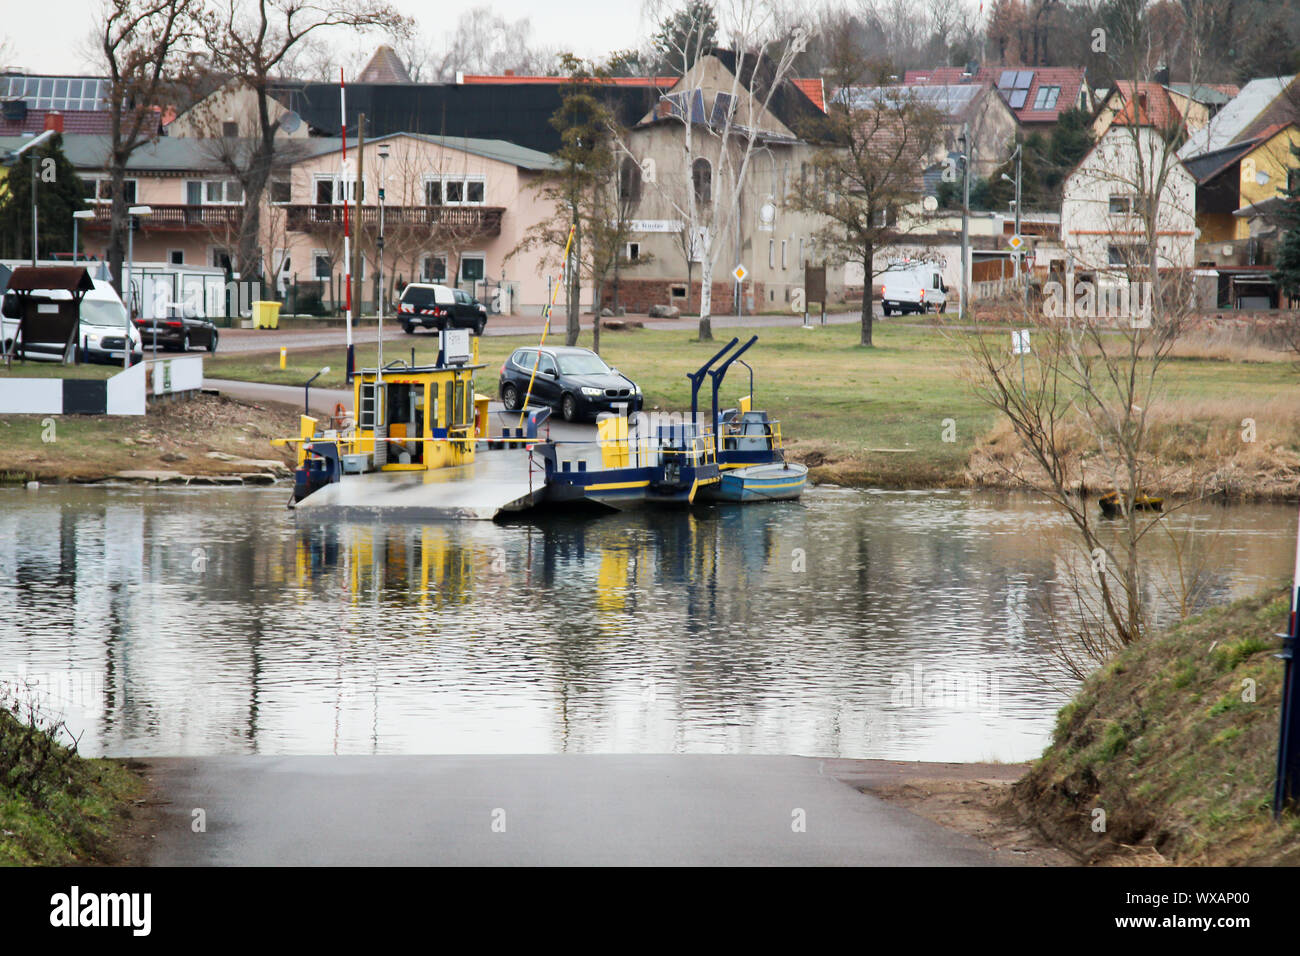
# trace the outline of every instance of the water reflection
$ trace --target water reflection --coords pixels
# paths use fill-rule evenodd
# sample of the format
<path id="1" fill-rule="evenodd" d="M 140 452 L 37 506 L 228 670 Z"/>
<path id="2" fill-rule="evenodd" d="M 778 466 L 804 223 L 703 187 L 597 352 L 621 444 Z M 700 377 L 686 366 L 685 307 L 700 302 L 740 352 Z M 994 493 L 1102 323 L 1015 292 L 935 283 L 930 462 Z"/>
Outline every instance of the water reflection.
<path id="1" fill-rule="evenodd" d="M 279 489 L 179 490 L 61 488 L 0 491 L 0 673 L 36 679 L 58 699 L 88 753 L 750 752 L 957 760 L 1027 758 L 1042 748 L 1065 691 L 1040 640 L 1063 559 L 1055 545 L 1068 531 L 1047 506 L 1024 498 L 956 493 L 877 493 L 820 488 L 794 504 L 493 524 L 296 523 Z M 1219 601 L 1282 580 L 1295 535 L 1290 507 L 1203 509 L 1177 518 L 1212 553 L 1215 567 L 1205 599 Z"/>

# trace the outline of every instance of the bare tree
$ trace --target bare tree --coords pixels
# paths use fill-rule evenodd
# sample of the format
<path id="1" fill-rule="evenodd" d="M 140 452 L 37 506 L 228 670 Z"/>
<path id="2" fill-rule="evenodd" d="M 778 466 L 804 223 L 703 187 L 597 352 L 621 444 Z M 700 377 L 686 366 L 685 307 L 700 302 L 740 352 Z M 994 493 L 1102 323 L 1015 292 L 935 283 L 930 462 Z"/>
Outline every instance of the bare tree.
<path id="1" fill-rule="evenodd" d="M 700 65 L 711 44 L 710 22 L 699 15 L 688 19 L 667 41 L 675 44 L 673 58 L 691 66 L 682 83 L 659 102 L 659 115 L 679 122 L 682 129 L 682 157 L 690 185 L 664 177 L 661 192 L 684 220 L 688 236 L 698 243 L 702 279 L 699 339 L 712 340 L 711 322 L 713 277 L 725 249 L 723 239 L 739 226 L 742 200 L 752 161 L 775 131 L 765 127 L 775 97 L 789 79 L 796 59 L 804 50 L 809 34 L 801 27 L 786 37 L 772 38 L 778 18 L 777 5 L 766 0 L 737 0 L 729 10 L 733 50 L 725 52 L 730 74 L 727 89 L 709 90 L 713 102 L 706 105 L 703 88 L 697 87 Z"/>
<path id="2" fill-rule="evenodd" d="M 809 124 L 804 137 L 822 144 L 813 158 L 811 181 L 802 181 L 792 198 L 797 207 L 821 217 L 826 223 L 817 234 L 818 244 L 839 261 L 856 261 L 862 264 L 864 278 L 860 343 L 871 347 L 873 315 L 871 288 L 874 278 L 887 269 L 883 256 L 926 221 L 919 204 L 924 190 L 922 174 L 936 146 L 942 141 L 942 116 L 934 107 L 917 100 L 911 91 L 880 85 L 859 89 L 857 83 L 881 83 L 880 66 L 866 60 L 845 30 L 834 45 L 830 75 L 835 91 L 825 117 Z"/>
<path id="3" fill-rule="evenodd" d="M 969 335 L 979 395 L 1007 420 L 1032 471 L 1014 475 L 1047 496 L 1076 528 L 1084 585 L 1072 589 L 1078 623 L 1074 643 L 1083 657 L 1095 663 L 1143 637 L 1152 627 L 1150 598 L 1159 581 L 1146 542 L 1161 530 L 1170 510 L 1148 494 L 1171 476 L 1156 469 L 1150 418 L 1162 399 L 1161 375 L 1193 308 L 1191 264 L 1177 246 L 1194 214 L 1194 185 L 1173 151 L 1185 131 L 1156 126 L 1137 97 L 1126 105 L 1109 132 L 1073 173 L 1061 214 L 1075 265 L 1060 281 L 1047 282 L 1042 310 L 1027 311 L 1020 321 L 1032 331 L 1032 359 L 1010 354 L 1005 331 Z M 1144 12 L 1135 9 L 1127 27 L 1123 68 L 1136 83 L 1151 75 L 1149 23 Z M 1105 491 L 1102 502 L 1114 520 L 1101 520 L 1085 495 L 1088 490 Z M 1166 578 L 1190 586 L 1194 578 L 1181 569 Z M 1174 605 L 1191 607 L 1185 595 Z M 1098 221 L 1105 229 L 1087 228 Z"/>
<path id="4" fill-rule="evenodd" d="M 121 294 L 122 264 L 125 257 L 129 202 L 125 189 L 127 166 L 136 150 L 159 135 L 159 96 L 167 89 L 199 35 L 199 0 L 105 0 L 97 28 L 98 52 L 111 84 L 108 104 L 110 127 L 106 164 L 111 201 L 108 256 L 113 285 Z"/>
<path id="5" fill-rule="evenodd" d="M 281 119 L 271 107 L 273 81 L 299 51 L 304 40 L 322 30 L 342 27 L 356 29 L 385 28 L 398 33 L 408 28 L 409 22 L 386 3 L 375 1 L 356 4 L 343 0 L 230 0 L 209 15 L 207 27 L 213 63 L 247 85 L 255 93 L 256 133 L 249 143 L 240 179 L 244 189 L 244 213 L 237 246 L 238 269 L 245 279 L 261 273 L 259 247 L 263 198 L 274 167 Z"/>

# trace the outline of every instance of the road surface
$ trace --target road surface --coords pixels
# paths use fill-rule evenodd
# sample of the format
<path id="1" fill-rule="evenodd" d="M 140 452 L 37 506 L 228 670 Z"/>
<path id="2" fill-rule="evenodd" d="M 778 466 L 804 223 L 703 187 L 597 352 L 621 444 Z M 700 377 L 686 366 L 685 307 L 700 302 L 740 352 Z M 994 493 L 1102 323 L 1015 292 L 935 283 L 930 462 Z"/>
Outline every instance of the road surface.
<path id="1" fill-rule="evenodd" d="M 529 756 L 241 756 L 146 759 L 147 773 L 163 805 L 149 861 L 156 865 L 995 865 L 1003 861 L 987 845 L 864 794 L 829 774 L 828 762 L 842 769 L 847 762 L 780 756 L 654 755 L 533 755 Z M 203 832 L 196 832 L 196 810 L 202 811 Z"/>
<path id="2" fill-rule="evenodd" d="M 219 354 L 252 354 L 276 352 L 284 345 L 297 349 L 310 349 L 341 346 L 347 342 L 345 328 L 255 330 L 251 329 L 221 329 Z M 798 328 L 803 317 L 792 315 L 712 316 L 713 329 L 757 329 L 779 327 Z M 491 316 L 484 336 L 540 335 L 542 323 L 538 316 Z M 674 320 L 652 319 L 637 315 L 614 321 L 640 321 L 646 329 L 684 331 L 693 334 L 698 330 L 698 318 L 686 317 Z M 408 335 L 402 331 L 394 319 L 385 321 L 384 341 L 411 344 L 433 337 L 433 331 L 423 331 Z M 354 344 L 371 344 L 375 339 L 373 324 L 355 329 Z M 860 313 L 829 313 L 826 324 L 849 324 L 860 320 Z M 563 315 L 552 315 L 551 332 L 563 331 Z M 583 316 L 583 332 L 589 334 L 591 318 Z M 810 316 L 810 321 L 820 323 L 820 316 Z"/>

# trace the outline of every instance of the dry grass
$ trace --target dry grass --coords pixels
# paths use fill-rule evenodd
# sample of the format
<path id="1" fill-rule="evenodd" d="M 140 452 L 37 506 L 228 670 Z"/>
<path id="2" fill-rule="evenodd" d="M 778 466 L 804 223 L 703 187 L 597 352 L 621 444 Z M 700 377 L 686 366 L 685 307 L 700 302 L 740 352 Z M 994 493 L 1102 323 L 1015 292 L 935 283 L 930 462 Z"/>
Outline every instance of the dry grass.
<path id="1" fill-rule="evenodd" d="M 1052 839 L 1089 862 L 1170 862 L 1182 865 L 1294 865 L 1300 862 L 1300 818 L 1288 813 L 1279 826 L 1270 817 L 1279 714 L 1280 663 L 1275 657 L 1279 642 L 1272 635 L 1285 625 L 1287 599 L 1266 594 L 1198 615 L 1171 631 L 1133 645 L 1087 680 L 1072 702 L 1061 711 L 1051 747 L 1014 789 L 1015 804 Z M 1105 832 L 1093 830 L 1097 810 L 1105 811 Z M 1254 686 L 1254 698 L 1243 690 Z"/>
<path id="2" fill-rule="evenodd" d="M 205 476 L 248 472 L 250 468 L 206 457 L 210 451 L 251 459 L 289 461 L 286 451 L 272 447 L 269 439 L 294 434 L 297 430 L 297 413 L 286 407 L 247 403 L 216 396 L 201 395 L 189 400 L 150 404 L 146 416 L 54 416 L 54 442 L 46 441 L 46 416 L 11 416 L 0 418 L 0 476 L 8 480 L 97 480 L 125 471 L 158 470 Z"/>

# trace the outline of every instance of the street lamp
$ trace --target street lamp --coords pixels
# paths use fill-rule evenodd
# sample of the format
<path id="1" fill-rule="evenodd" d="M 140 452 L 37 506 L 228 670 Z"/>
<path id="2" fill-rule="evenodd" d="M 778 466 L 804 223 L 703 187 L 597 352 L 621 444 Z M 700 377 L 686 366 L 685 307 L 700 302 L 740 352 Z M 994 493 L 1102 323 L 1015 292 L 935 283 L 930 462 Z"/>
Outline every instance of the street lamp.
<path id="1" fill-rule="evenodd" d="M 95 212 L 92 210 L 80 210 L 72 212 L 72 216 L 74 220 L 73 253 L 73 262 L 77 263 L 79 246 L 78 235 L 79 220 L 89 220 L 95 218 Z"/>
<path id="2" fill-rule="evenodd" d="M 305 384 L 304 415 L 310 415 L 309 402 L 309 393 L 310 387 L 320 376 L 330 372 L 330 367 L 328 366 L 322 368 L 309 379 Z"/>
<path id="3" fill-rule="evenodd" d="M 131 218 L 128 233 L 128 264 L 126 272 L 126 280 L 124 284 L 127 291 L 126 330 L 124 346 L 124 368 L 129 368 L 131 351 L 131 304 L 132 297 L 131 283 L 133 276 L 133 240 L 138 218 L 150 216 L 152 212 L 151 206 L 146 205 L 128 206 L 128 213 Z"/>
<path id="4" fill-rule="evenodd" d="M 1014 184 L 1015 188 L 1015 234 L 1018 238 L 1021 234 L 1022 178 L 1022 144 L 1018 144 L 1013 155 L 1016 161 L 1016 174 L 1014 180 L 1005 173 L 1001 174 L 1001 179 Z M 1018 283 L 1021 279 L 1021 264 L 1023 256 L 1023 248 L 1014 250 L 1015 278 Z M 1026 309 L 1028 305 L 1028 277 L 1025 276 L 1024 293 Z"/>
<path id="5" fill-rule="evenodd" d="M 383 358 L 382 338 L 383 334 L 382 324 L 384 316 L 384 275 L 383 271 L 384 231 L 384 211 L 386 164 L 389 154 L 389 145 L 385 142 L 378 145 L 378 154 L 380 161 L 380 170 L 378 192 L 377 278 L 378 282 L 377 309 L 377 335 L 378 345 L 377 382 L 382 382 Z"/>
<path id="6" fill-rule="evenodd" d="M 959 155 L 963 165 L 963 195 L 961 245 L 961 318 L 964 322 L 968 318 L 969 282 L 969 203 L 971 158 L 974 152 L 973 146 L 969 147 L 969 124 L 965 124 L 958 139 Z"/>

